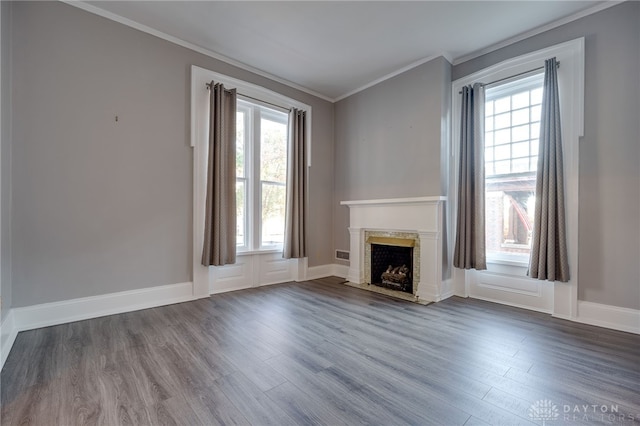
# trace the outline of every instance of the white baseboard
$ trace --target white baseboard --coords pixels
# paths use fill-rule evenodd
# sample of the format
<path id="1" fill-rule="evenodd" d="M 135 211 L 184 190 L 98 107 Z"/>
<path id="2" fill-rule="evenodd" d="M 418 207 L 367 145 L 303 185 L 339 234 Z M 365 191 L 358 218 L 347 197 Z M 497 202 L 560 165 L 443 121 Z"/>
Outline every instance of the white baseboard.
<path id="1" fill-rule="evenodd" d="M 338 265 L 329 264 L 327 265 L 323 265 L 311 267 L 308 267 L 306 271 L 305 278 L 307 280 L 311 280 L 316 279 L 323 278 L 334 275 L 334 266 Z"/>
<path id="2" fill-rule="evenodd" d="M 327 264 L 311 267 L 307 267 L 304 276 L 304 280 L 312 280 L 332 276 L 336 276 L 341 278 L 345 278 L 347 276 L 349 268 L 348 266 L 337 264 Z"/>
<path id="3" fill-rule="evenodd" d="M 193 286 L 191 282 L 181 283 L 87 297 L 12 309 L 16 326 L 19 331 L 28 330 L 98 317 L 150 308 L 193 300 Z"/>
<path id="4" fill-rule="evenodd" d="M 9 311 L 5 318 L 0 325 L 0 370 L 1 370 L 15 341 L 18 331 L 15 325 L 13 314 L 12 310 Z"/>
<path id="5" fill-rule="evenodd" d="M 11 309 L 2 324 L 2 351 L 0 359 L 0 368 L 3 366 L 18 333 L 23 331 L 115 314 L 150 308 L 194 300 L 192 282 L 181 283 L 87 297 Z"/>
<path id="6" fill-rule="evenodd" d="M 578 316 L 573 320 L 578 322 L 627 332 L 631 333 L 640 334 L 640 310 L 626 308 L 607 305 L 584 301 L 578 301 Z"/>
<path id="7" fill-rule="evenodd" d="M 334 264 L 332 265 L 333 269 L 331 275 L 346 279 L 347 276 L 349 271 L 349 266 L 338 264 Z"/>

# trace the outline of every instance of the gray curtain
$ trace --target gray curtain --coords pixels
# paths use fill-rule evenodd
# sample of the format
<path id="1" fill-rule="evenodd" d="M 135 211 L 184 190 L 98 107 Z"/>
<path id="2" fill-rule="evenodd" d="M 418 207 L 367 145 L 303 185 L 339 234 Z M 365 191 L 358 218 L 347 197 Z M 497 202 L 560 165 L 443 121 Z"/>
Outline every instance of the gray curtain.
<path id="1" fill-rule="evenodd" d="M 484 137 L 484 89 L 480 83 L 476 83 L 473 87 L 467 86 L 462 89 L 459 177 L 458 192 L 457 229 L 453 263 L 457 268 L 486 270 L 485 236 L 485 198 Z"/>
<path id="2" fill-rule="evenodd" d="M 236 90 L 226 90 L 222 84 L 216 84 L 212 81 L 210 85 L 210 110 L 208 168 L 206 190 L 205 231 L 202 258 L 202 265 L 207 266 L 216 266 L 235 263 L 236 259 L 236 95 Z"/>
<path id="3" fill-rule="evenodd" d="M 306 258 L 306 227 L 307 205 L 307 168 L 306 135 L 307 131 L 306 112 L 293 108 L 289 114 L 288 143 L 287 188 L 285 222 L 285 231 L 283 253 L 283 258 Z"/>
<path id="4" fill-rule="evenodd" d="M 538 165 L 536 181 L 536 200 L 532 247 L 529 268 L 529 276 L 543 280 L 566 282 L 570 279 L 566 241 L 562 144 L 556 58 L 545 60 L 545 70 L 538 158 Z"/>

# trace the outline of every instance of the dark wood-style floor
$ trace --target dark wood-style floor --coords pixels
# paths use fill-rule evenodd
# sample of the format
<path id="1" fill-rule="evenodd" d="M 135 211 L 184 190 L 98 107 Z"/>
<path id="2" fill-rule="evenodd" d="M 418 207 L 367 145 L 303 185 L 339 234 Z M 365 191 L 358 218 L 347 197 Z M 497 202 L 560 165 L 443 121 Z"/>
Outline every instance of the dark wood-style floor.
<path id="1" fill-rule="evenodd" d="M 2 425 L 26 424 L 53 425 L 105 424 L 194 425 L 232 424 L 275 425 L 312 424 L 341 425 L 422 425 L 543 424 L 640 424 L 640 336 L 558 320 L 547 315 L 469 299 L 453 298 L 426 307 L 341 285 L 339 279 L 331 278 L 296 284 L 292 283 L 217 295 L 202 300 L 40 329 L 19 334 L 1 375 Z"/>

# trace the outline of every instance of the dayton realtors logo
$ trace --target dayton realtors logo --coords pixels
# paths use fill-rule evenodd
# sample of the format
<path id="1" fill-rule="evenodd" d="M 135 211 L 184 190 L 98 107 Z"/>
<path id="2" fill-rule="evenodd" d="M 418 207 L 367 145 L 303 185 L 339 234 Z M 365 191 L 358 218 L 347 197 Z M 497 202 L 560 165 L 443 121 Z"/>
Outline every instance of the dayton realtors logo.
<path id="1" fill-rule="evenodd" d="M 593 421 L 598 422 L 624 423 L 640 421 L 640 414 L 624 414 L 619 412 L 619 408 L 617 404 L 606 405 L 602 404 L 583 404 L 579 405 L 575 404 L 565 404 L 559 407 L 550 400 L 545 399 L 537 401 L 530 406 L 528 413 L 529 417 L 535 421 L 541 421 L 543 426 L 548 422 L 560 419 L 563 423 L 568 422 L 580 422 L 580 423 Z"/>
<path id="2" fill-rule="evenodd" d="M 540 400 L 533 403 L 529 409 L 529 417 L 534 420 L 541 421 L 544 426 L 545 422 L 555 420 L 559 417 L 559 412 L 558 408 L 552 401 L 548 400 Z"/>

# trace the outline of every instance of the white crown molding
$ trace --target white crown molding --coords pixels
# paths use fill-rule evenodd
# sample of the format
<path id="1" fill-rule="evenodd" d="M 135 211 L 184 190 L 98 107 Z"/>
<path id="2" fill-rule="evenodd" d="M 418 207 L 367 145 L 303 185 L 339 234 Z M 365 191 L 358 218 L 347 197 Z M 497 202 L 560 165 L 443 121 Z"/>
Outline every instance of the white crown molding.
<path id="1" fill-rule="evenodd" d="M 492 52 L 534 36 L 561 26 L 574 21 L 625 2 L 627 0 L 617 1 L 605 1 L 582 11 L 550 23 L 539 27 L 485 48 L 457 58 L 450 62 L 455 66 L 468 61 Z"/>
<path id="2" fill-rule="evenodd" d="M 247 71 L 285 85 L 329 102 L 335 102 L 335 100 L 329 97 L 305 87 L 259 69 L 248 65 L 181 39 L 139 23 L 111 12 L 106 11 L 98 7 L 88 4 L 83 1 L 73 0 L 58 0 L 63 3 L 72 6 L 143 32 L 204 55 L 221 61 Z"/>

